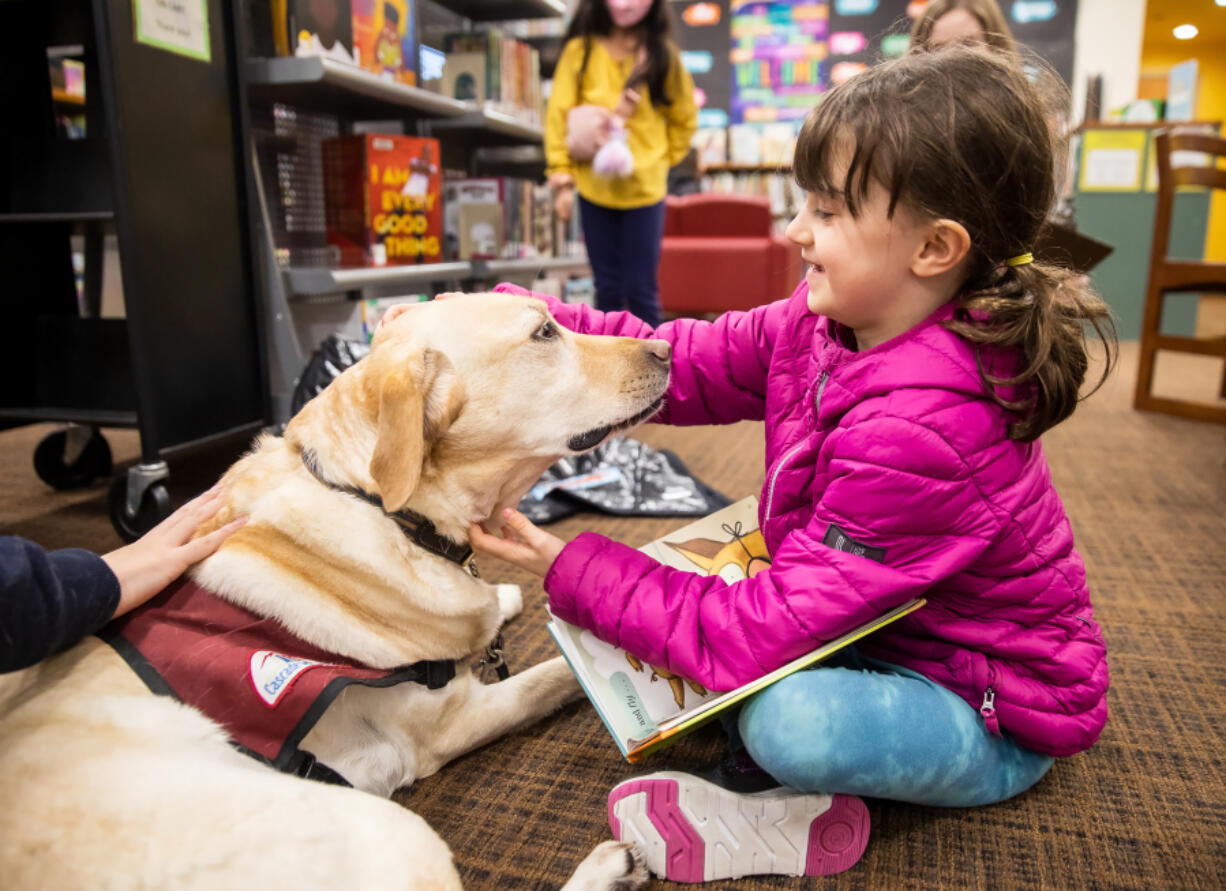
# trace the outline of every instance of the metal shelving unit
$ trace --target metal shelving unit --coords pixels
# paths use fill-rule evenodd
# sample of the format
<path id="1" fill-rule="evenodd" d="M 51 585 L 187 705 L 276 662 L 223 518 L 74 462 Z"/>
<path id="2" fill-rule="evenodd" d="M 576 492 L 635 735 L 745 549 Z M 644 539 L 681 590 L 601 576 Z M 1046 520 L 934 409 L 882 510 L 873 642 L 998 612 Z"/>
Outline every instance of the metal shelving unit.
<path id="1" fill-rule="evenodd" d="M 83 211 L 79 212 L 24 212 L 8 213 L 0 212 L 0 224 L 7 223 L 34 223 L 45 222 L 49 223 L 66 222 L 109 222 L 114 220 L 114 214 L 110 211 Z"/>
<path id="2" fill-rule="evenodd" d="M 209 26 L 207 59 L 192 59 L 136 40 L 131 0 L 5 0 L 0 3 L 0 32 L 13 36 L 0 64 L 0 264 L 7 278 L 0 300 L 7 328 L 22 334 L 8 341 L 11 374 L 0 380 L 0 427 L 47 421 L 77 424 L 48 435 L 34 452 L 38 475 L 55 488 L 76 488 L 111 474 L 111 455 L 98 426 L 135 426 L 140 432 L 141 462 L 113 480 L 109 495 L 112 524 L 128 540 L 142 533 L 170 511 L 166 456 L 207 442 L 257 432 L 269 419 L 258 310 L 253 279 L 241 102 L 235 50 L 236 7 L 225 0 L 202 0 Z M 47 59 L 80 56 L 89 86 L 81 109 L 86 120 L 84 139 L 57 126 Z M 125 318 L 100 318 L 103 238 L 113 230 L 119 249 Z M 83 234 L 86 260 L 83 300 L 78 297 L 70 250 L 73 233 Z"/>
<path id="3" fill-rule="evenodd" d="M 566 15 L 567 10 L 565 0 L 434 0 L 440 5 L 470 20 L 484 22 L 508 21 L 520 19 L 541 18 Z"/>
<path id="4" fill-rule="evenodd" d="M 426 286 L 438 282 L 473 278 L 472 264 L 467 261 L 426 264 L 415 266 L 360 267 L 356 268 L 290 267 L 283 271 L 290 294 L 304 296 L 338 294 L 362 289 L 391 286 L 402 287 Z"/>
<path id="5" fill-rule="evenodd" d="M 544 137 L 543 129 L 539 126 L 524 122 L 512 116 L 486 109 L 470 109 L 462 116 L 433 121 L 429 126 L 431 133 L 436 134 L 447 131 L 462 130 L 477 131 L 486 140 L 497 139 L 501 142 L 536 144 L 542 142 Z"/>
<path id="6" fill-rule="evenodd" d="M 472 109 L 470 104 L 445 97 L 437 93 L 384 78 L 347 64 L 323 57 L 251 58 L 245 65 L 246 81 L 253 96 L 331 113 L 386 115 L 391 108 L 430 117 L 448 118 L 469 114 Z"/>
<path id="7" fill-rule="evenodd" d="M 355 121 L 402 121 L 405 132 L 440 138 L 443 167 L 471 169 L 481 150 L 493 153 L 529 151 L 543 142 L 543 130 L 514 117 L 387 79 L 328 58 L 249 58 L 241 68 L 252 111 L 269 110 L 262 127 L 253 124 L 248 147 L 254 193 L 255 239 L 263 273 L 269 378 L 274 421 L 287 421 L 293 386 L 307 359 L 295 329 L 293 312 L 316 312 L 360 297 L 368 289 L 376 293 L 475 286 L 492 278 L 527 276 L 539 271 L 588 269 L 586 257 L 460 262 L 369 268 L 332 268 L 321 264 L 322 245 L 312 245 L 303 221 L 320 212 L 317 180 L 312 187 L 294 177 L 319 177 L 310 156 L 315 143 L 350 128 Z M 473 22 L 493 22 L 566 15 L 565 0 L 433 0 L 436 6 Z M 292 209 L 272 203 L 288 180 L 296 194 Z M 522 170 L 525 162 L 517 156 L 515 169 Z M 283 160 L 269 164 L 269 153 Z M 310 259 L 296 260 L 296 252 Z"/>
<path id="8" fill-rule="evenodd" d="M 511 277 L 529 273 L 548 271 L 574 271 L 587 269 L 589 265 L 586 255 L 545 258 L 505 259 L 493 260 L 481 260 L 473 262 L 475 278 L 497 277 L 502 276 Z"/>

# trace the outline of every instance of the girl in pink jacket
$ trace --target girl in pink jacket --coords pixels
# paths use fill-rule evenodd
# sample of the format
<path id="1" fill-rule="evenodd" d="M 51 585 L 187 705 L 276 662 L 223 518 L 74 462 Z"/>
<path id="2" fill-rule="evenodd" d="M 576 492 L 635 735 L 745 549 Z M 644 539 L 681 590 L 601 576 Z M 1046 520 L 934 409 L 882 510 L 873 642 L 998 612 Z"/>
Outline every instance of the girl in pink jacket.
<path id="1" fill-rule="evenodd" d="M 668 568 L 627 546 L 587 532 L 566 544 L 509 511 L 503 539 L 472 528 L 473 545 L 543 575 L 552 612 L 643 659 L 717 691 L 739 686 L 918 595 L 928 605 L 870 637 L 845 659 L 784 679 L 749 701 L 731 729 L 740 767 L 707 778 L 668 772 L 633 778 L 612 790 L 609 812 L 615 836 L 640 841 L 653 872 L 675 880 L 707 880 L 760 872 L 822 874 L 846 869 L 861 856 L 869 831 L 862 795 L 943 806 L 973 806 L 1006 800 L 1037 783 L 1054 761 L 1092 746 L 1106 722 L 1107 663 L 1068 519 L 1052 484 L 1038 437 L 1073 411 L 1087 370 L 1085 322 L 1114 344 L 1108 310 L 1070 271 L 1035 261 L 1031 253 L 1055 194 L 1052 136 L 1035 90 L 1013 62 L 981 51 L 961 48 L 913 55 L 870 69 L 830 91 L 799 136 L 794 167 L 808 202 L 787 229 L 808 264 L 804 282 L 788 300 L 704 322 L 680 318 L 653 331 L 632 317 L 550 302 L 557 321 L 574 331 L 662 338 L 674 349 L 673 376 L 660 420 L 679 425 L 765 419 L 767 466 L 758 519 L 774 561 L 768 570 L 736 583 Z"/>

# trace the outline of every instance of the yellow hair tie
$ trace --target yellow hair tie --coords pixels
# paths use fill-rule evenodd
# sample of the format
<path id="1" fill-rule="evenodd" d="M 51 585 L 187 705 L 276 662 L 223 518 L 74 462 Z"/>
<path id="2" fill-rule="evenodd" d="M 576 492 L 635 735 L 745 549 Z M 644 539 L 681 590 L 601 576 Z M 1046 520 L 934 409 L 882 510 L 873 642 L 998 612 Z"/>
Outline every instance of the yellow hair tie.
<path id="1" fill-rule="evenodd" d="M 1034 261 L 1034 257 L 1032 253 L 1025 253 L 1006 260 L 1005 265 L 1009 267 L 1014 267 L 1026 265 L 1031 263 Z"/>

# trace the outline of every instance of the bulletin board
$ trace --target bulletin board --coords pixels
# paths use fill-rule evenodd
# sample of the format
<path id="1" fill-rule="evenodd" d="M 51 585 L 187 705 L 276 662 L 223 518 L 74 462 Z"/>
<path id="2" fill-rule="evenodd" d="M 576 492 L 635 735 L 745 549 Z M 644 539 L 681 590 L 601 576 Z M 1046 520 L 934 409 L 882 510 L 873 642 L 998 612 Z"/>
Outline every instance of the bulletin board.
<path id="1" fill-rule="evenodd" d="M 801 120 L 829 86 L 879 61 L 905 53 L 912 19 L 923 11 L 922 0 L 671 0 L 676 36 L 686 66 L 700 92 L 700 127 L 716 127 L 749 122 Z M 1016 39 L 1040 56 L 1071 84 L 1074 59 L 1074 34 L 1079 0 L 1001 0 L 1001 6 Z"/>

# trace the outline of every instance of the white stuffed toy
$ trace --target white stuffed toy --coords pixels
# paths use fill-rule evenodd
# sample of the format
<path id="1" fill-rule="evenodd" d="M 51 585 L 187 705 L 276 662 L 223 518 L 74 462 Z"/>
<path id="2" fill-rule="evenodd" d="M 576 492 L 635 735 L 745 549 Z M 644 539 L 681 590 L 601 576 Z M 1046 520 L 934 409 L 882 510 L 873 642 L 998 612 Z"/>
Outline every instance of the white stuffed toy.
<path id="1" fill-rule="evenodd" d="M 592 161 L 593 172 L 599 175 L 614 178 L 625 178 L 634 172 L 634 158 L 627 142 L 627 132 L 621 119 L 615 116 L 612 122 L 609 138 L 597 152 Z"/>
<path id="2" fill-rule="evenodd" d="M 593 173 L 610 178 L 626 178 L 634 172 L 634 157 L 629 147 L 626 123 L 634 113 L 641 98 L 639 93 L 632 89 L 625 89 L 617 106 L 611 111 L 597 109 L 604 114 L 598 116 L 592 115 L 593 106 L 581 106 L 572 110 L 568 136 L 568 145 L 575 160 L 579 160 L 575 153 L 577 148 L 582 153 L 582 147 L 592 146 L 596 150 L 591 157 Z"/>

